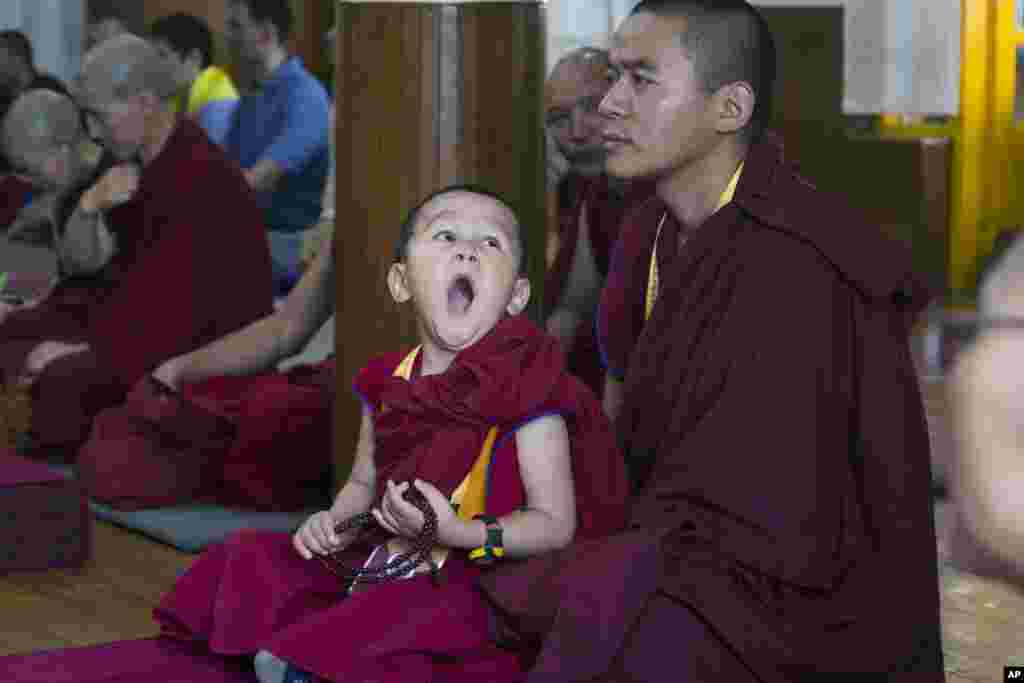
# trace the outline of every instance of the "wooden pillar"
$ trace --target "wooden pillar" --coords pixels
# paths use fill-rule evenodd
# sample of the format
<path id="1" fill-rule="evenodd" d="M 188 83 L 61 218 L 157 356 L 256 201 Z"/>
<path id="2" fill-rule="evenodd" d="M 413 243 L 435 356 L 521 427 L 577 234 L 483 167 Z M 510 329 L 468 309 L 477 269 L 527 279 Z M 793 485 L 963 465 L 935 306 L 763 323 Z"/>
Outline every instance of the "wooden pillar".
<path id="1" fill-rule="evenodd" d="M 475 2 L 403 2 L 343 0 L 337 5 L 336 132 L 337 170 L 335 252 L 337 278 L 336 347 L 339 368 L 335 440 L 339 477 L 343 480 L 349 471 L 360 419 L 360 403 L 351 390 L 352 377 L 375 354 L 409 348 L 416 342 L 414 317 L 406 307 L 395 304 L 386 288 L 386 274 L 392 262 L 400 225 L 407 212 L 427 194 L 451 183 L 479 183 L 506 196 L 518 213 L 526 238 L 532 289 L 530 315 L 538 321 L 544 259 L 545 196 L 542 91 L 545 74 L 543 5 L 536 1 Z"/>

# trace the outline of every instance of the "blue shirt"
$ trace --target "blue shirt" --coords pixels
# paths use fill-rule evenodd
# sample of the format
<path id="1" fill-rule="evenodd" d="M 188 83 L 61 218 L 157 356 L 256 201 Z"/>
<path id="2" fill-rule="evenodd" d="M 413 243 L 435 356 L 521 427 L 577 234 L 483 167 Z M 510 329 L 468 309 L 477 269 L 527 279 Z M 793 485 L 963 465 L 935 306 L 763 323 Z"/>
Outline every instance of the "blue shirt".
<path id="1" fill-rule="evenodd" d="M 268 229 L 285 232 L 293 232 L 310 228 L 318 221 L 322 208 L 322 197 L 329 166 L 328 133 L 329 100 L 324 86 L 305 69 L 300 57 L 291 57 L 279 66 L 263 83 L 260 92 L 245 95 L 239 100 L 230 127 L 223 139 L 223 145 L 228 156 L 237 160 L 243 169 L 250 169 L 263 159 L 273 160 L 284 172 L 273 191 L 258 193 Z"/>

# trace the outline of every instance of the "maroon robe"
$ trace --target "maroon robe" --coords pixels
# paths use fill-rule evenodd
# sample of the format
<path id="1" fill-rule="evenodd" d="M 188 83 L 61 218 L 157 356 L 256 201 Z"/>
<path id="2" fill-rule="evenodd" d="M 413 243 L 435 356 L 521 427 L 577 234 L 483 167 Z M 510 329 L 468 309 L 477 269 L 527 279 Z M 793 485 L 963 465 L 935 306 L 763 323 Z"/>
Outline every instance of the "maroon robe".
<path id="1" fill-rule="evenodd" d="M 620 381 L 625 378 L 628 362 L 645 323 L 645 305 L 650 273 L 650 263 L 659 222 L 668 207 L 656 196 L 652 196 L 635 208 L 625 217 L 619 239 L 612 253 L 610 268 L 596 313 L 595 336 L 602 362 L 608 374 Z M 659 272 L 665 267 L 666 258 L 675 250 L 666 244 L 669 236 L 665 233 L 659 241 L 663 246 L 658 250 Z"/>
<path id="2" fill-rule="evenodd" d="M 244 532 L 209 550 L 192 566 L 154 612 L 165 636 L 206 641 L 213 652 L 225 655 L 249 654 L 263 648 L 325 679 L 353 683 L 368 681 L 515 681 L 522 678 L 517 656 L 493 643 L 490 612 L 474 584 L 483 570 L 468 562 L 465 551 L 453 550 L 442 570 L 440 587 L 427 576 L 367 588 L 343 599 L 343 584 L 316 561 L 303 560 L 292 547 L 288 533 Z M 523 318 L 507 318 L 479 342 L 458 355 L 446 373 L 407 380 L 392 376 L 404 354 L 392 354 L 375 359 L 359 374 L 354 387 L 374 414 L 377 481 L 424 478 L 449 497 L 471 468 L 492 425 L 500 428 L 488 474 L 486 512 L 501 517 L 525 503 L 514 434 L 521 425 L 546 414 L 562 414 L 570 435 L 580 536 L 598 536 L 624 527 L 626 486 L 623 464 L 610 427 L 592 394 L 575 378 L 566 373 L 557 343 Z M 345 551 L 351 564 L 361 564 L 372 546 L 387 539 L 381 532 Z M 488 573 L 506 572 L 517 561 L 505 560 Z"/>
<path id="3" fill-rule="evenodd" d="M 333 357 L 315 365 L 298 365 L 285 372 L 271 372 L 240 376 L 220 376 L 184 386 L 177 396 L 160 395 L 149 376 L 136 383 L 124 404 L 103 410 L 94 421 L 87 443 L 80 449 L 77 462 L 79 476 L 92 498 L 119 509 L 142 509 L 202 501 L 249 509 L 294 511 L 320 504 L 332 487 L 334 363 Z"/>
<path id="4" fill-rule="evenodd" d="M 597 269 L 602 279 L 608 276 L 611 252 L 619 237 L 621 223 L 627 212 L 653 193 L 653 187 L 647 183 L 632 183 L 621 196 L 611 189 L 608 176 L 602 175 L 591 178 L 570 174 L 558 185 L 559 203 L 558 225 L 560 246 L 556 258 L 547 274 L 544 285 L 544 316 L 549 316 L 556 308 L 566 287 L 575 257 L 579 238 L 579 228 L 582 211 L 586 207 L 590 244 Z M 568 370 L 578 376 L 599 396 L 603 393 L 604 369 L 599 353 L 595 331 L 595 317 L 587 314 L 578 324 L 568 359 Z"/>
<path id="5" fill-rule="evenodd" d="M 483 586 L 505 617 L 506 635 L 541 651 L 528 681 L 710 680 L 792 682 L 834 672 L 857 672 L 850 680 L 874 680 L 867 672 L 909 672 L 892 680 L 943 681 L 935 530 L 932 517 L 927 427 L 907 340 L 912 319 L 926 304 L 930 294 L 911 269 L 908 257 L 839 200 L 817 191 L 790 168 L 772 137 L 750 148 L 734 201 L 711 217 L 665 260 L 659 298 L 628 362 L 620 436 L 643 484 L 632 505 L 629 532 L 522 564 L 522 575 L 485 577 Z M 679 225 L 669 219 L 664 230 L 677 234 Z"/>
<path id="6" fill-rule="evenodd" d="M 0 176 L 0 231 L 6 230 L 16 219 L 21 209 L 25 206 L 27 197 L 32 190 L 31 185 L 13 175 Z"/>
<path id="7" fill-rule="evenodd" d="M 117 237 L 117 252 L 111 262 L 95 276 L 70 278 L 62 283 L 37 307 L 12 313 L 0 326 L 0 372 L 16 374 L 22 370 L 27 353 L 40 343 L 49 340 L 89 344 L 89 351 L 68 355 L 47 365 L 33 388 L 33 442 L 41 448 L 75 448 L 86 439 L 93 417 L 102 409 L 122 402 L 129 387 L 166 359 L 193 350 L 272 312 L 270 261 L 261 211 L 240 170 L 190 121 L 181 118 L 160 154 L 143 171 L 138 189 L 132 200 L 109 211 L 108 224 Z"/>

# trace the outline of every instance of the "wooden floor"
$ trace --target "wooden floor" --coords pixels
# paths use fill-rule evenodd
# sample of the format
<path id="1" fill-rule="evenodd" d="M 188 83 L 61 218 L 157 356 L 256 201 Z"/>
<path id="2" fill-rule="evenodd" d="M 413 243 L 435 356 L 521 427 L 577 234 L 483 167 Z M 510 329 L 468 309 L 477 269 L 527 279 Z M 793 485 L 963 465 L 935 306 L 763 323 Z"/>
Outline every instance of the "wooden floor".
<path id="1" fill-rule="evenodd" d="M 24 653 L 44 649 L 104 643 L 119 639 L 138 638 L 157 634 L 150 612 L 163 594 L 195 557 L 109 524 L 95 521 L 94 557 L 83 569 L 16 573 L 0 577 L 0 655 Z M 1001 680 L 1003 665 L 1024 663 L 1024 593 L 1000 582 L 964 574 L 944 567 L 942 582 L 943 620 L 948 683 L 987 682 Z"/>
<path id="2" fill-rule="evenodd" d="M 94 521 L 93 557 L 82 569 L 11 573 L 0 577 L 0 655 L 24 653 L 45 649 L 94 644 L 153 635 L 157 632 L 151 613 L 163 593 L 173 585 L 178 575 L 191 564 L 195 557 L 105 522 Z"/>

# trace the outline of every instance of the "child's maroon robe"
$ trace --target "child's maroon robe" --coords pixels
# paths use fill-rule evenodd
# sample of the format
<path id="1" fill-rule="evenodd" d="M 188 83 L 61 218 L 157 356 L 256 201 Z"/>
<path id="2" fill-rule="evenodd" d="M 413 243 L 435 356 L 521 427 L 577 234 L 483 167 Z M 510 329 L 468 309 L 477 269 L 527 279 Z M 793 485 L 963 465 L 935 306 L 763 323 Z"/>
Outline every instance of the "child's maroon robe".
<path id="1" fill-rule="evenodd" d="M 590 244 L 595 264 L 602 280 L 608 276 L 611 253 L 619 237 L 620 227 L 624 216 L 653 192 L 653 187 L 646 183 L 634 183 L 622 194 L 615 192 L 610 186 L 608 177 L 604 174 L 590 179 L 570 173 L 559 187 L 559 249 L 555 260 L 547 274 L 544 285 L 544 314 L 549 316 L 556 308 L 564 292 L 575 258 L 579 237 L 579 226 L 584 206 L 588 223 Z M 575 332 L 573 345 L 568 358 L 568 370 L 579 377 L 599 396 L 603 393 L 604 373 L 596 338 L 594 315 L 589 315 L 580 321 Z"/>
<path id="2" fill-rule="evenodd" d="M 42 448 L 77 447 L 86 439 L 93 418 L 100 410 L 123 401 L 128 389 L 143 375 L 154 370 L 162 361 L 202 346 L 272 312 L 272 284 L 269 253 L 262 216 L 252 191 L 239 171 L 193 122 L 181 118 L 160 154 L 144 169 L 134 199 L 108 212 L 107 220 L 117 239 L 117 254 L 96 276 L 70 278 L 62 283 L 37 307 L 12 313 L 0 325 L 0 373 L 20 374 L 27 354 L 39 343 L 50 340 L 89 344 L 90 350 L 56 360 L 46 367 L 33 388 L 33 443 Z"/>
<path id="3" fill-rule="evenodd" d="M 943 681 L 936 543 L 931 507 L 928 434 L 908 341 L 910 322 L 928 301 L 928 290 L 910 268 L 909 259 L 836 199 L 817 192 L 784 161 L 780 147 L 769 139 L 750 148 L 734 200 L 691 234 L 680 251 L 666 249 L 659 299 L 628 360 L 620 436 L 644 483 L 632 505 L 630 531 L 523 563 L 520 575 L 487 576 L 480 581 L 503 615 L 506 630 L 541 651 L 529 681 L 709 680 L 791 682 L 822 672 L 858 672 L 851 680 L 876 680 L 863 672 L 917 672 L 894 680 Z"/>
<path id="4" fill-rule="evenodd" d="M 316 561 L 298 557 L 287 534 L 244 532 L 207 551 L 180 580 L 154 613 L 166 636 L 207 641 L 212 651 L 230 656 L 265 649 L 327 679 L 352 683 L 363 681 L 514 681 L 521 676 L 516 656 L 498 648 L 492 640 L 490 614 L 474 584 L 481 570 L 468 562 L 465 551 L 452 551 L 443 569 L 440 588 L 426 576 L 369 588 L 342 600 L 343 584 Z M 424 478 L 450 496 L 476 460 L 489 427 L 500 427 L 488 475 L 487 512 L 500 517 L 525 503 L 516 450 L 515 430 L 532 419 L 552 413 L 562 414 L 569 429 L 579 525 L 578 536 L 609 534 L 624 525 L 626 488 L 623 464 L 608 423 L 591 393 L 574 377 L 565 373 L 557 344 L 522 317 L 503 320 L 489 335 L 459 355 L 446 373 L 406 381 L 392 375 L 404 355 L 392 354 L 375 359 L 360 373 L 354 388 L 374 411 L 378 481 Z M 350 564 L 361 564 L 372 545 L 386 538 L 378 535 L 348 552 Z M 492 571 L 500 573 L 516 562 L 508 559 Z"/>

